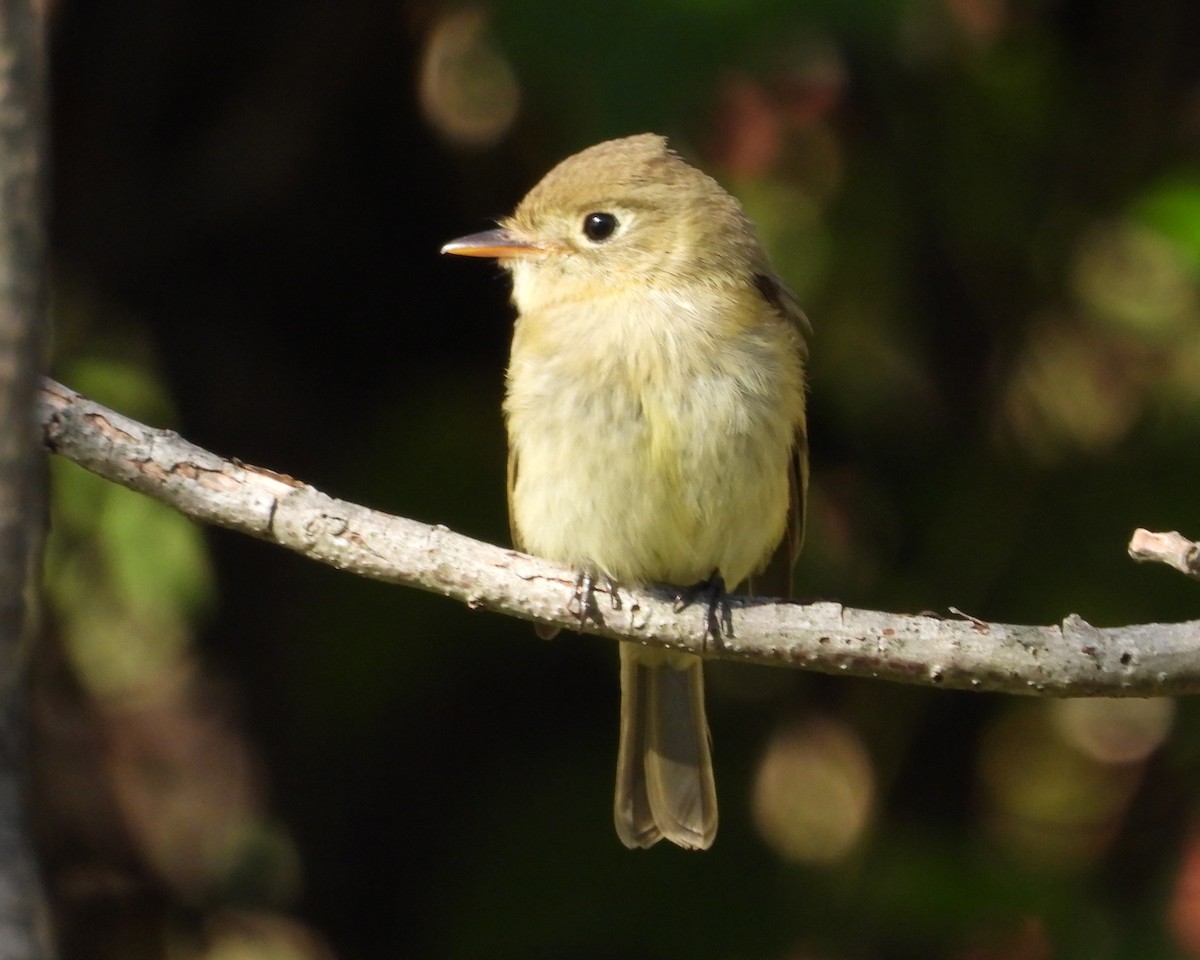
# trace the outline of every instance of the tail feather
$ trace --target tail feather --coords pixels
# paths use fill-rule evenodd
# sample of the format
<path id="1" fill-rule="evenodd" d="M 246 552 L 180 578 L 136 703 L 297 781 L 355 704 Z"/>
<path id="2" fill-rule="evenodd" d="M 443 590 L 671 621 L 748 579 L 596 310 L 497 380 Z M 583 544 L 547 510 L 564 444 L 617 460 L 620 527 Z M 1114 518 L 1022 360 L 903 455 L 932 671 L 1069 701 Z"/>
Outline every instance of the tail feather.
<path id="1" fill-rule="evenodd" d="M 663 837 L 685 849 L 707 849 L 713 841 L 717 826 L 717 809 L 709 736 L 705 717 L 702 660 L 688 655 L 676 655 L 664 663 L 661 652 L 655 652 L 653 664 L 639 660 L 640 648 L 624 642 L 621 647 L 622 705 L 614 818 L 618 835 L 626 847 L 649 847 Z"/>

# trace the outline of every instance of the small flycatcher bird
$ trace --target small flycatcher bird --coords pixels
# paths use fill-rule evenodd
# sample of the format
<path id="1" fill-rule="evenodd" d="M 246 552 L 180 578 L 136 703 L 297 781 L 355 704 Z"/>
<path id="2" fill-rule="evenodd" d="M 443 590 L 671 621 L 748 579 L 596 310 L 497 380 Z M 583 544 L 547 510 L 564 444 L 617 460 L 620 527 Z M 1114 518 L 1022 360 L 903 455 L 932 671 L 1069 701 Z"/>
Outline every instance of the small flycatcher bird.
<path id="1" fill-rule="evenodd" d="M 762 571 L 774 578 L 752 586 L 789 596 L 792 565 L 802 542 L 807 470 L 805 400 L 806 320 L 793 295 L 773 271 L 756 230 L 739 205 L 717 182 L 676 156 L 662 136 L 647 134 L 600 143 L 559 163 L 497 228 L 451 241 L 442 253 L 495 258 L 511 273 L 517 313 L 504 404 L 508 436 L 508 504 L 515 547 L 578 569 L 582 584 L 599 577 L 620 584 L 726 585 L 733 588 Z M 627 847 L 649 847 L 663 837 L 685 848 L 707 849 L 716 835 L 717 808 L 700 658 L 624 642 L 620 646 L 622 696 L 614 818 L 619 837 Z"/>

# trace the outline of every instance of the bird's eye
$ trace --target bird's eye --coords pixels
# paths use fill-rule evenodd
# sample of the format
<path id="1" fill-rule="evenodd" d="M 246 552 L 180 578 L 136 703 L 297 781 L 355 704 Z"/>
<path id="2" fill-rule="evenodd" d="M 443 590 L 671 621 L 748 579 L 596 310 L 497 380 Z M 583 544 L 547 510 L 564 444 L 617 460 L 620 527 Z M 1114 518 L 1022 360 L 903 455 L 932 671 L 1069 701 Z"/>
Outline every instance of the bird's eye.
<path id="1" fill-rule="evenodd" d="M 584 217 L 582 229 L 586 237 L 591 241 L 597 243 L 603 242 L 610 238 L 618 227 L 618 220 L 613 214 L 605 212 L 591 212 Z"/>

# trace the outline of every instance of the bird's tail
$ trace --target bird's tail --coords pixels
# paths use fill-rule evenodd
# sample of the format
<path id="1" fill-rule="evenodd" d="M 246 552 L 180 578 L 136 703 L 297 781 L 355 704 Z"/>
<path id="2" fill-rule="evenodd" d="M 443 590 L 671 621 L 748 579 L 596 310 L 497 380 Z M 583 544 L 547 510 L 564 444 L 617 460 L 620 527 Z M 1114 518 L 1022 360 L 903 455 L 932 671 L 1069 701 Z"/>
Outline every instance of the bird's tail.
<path id="1" fill-rule="evenodd" d="M 621 643 L 621 715 L 614 816 L 617 832 L 625 846 L 646 848 L 663 838 L 687 849 L 707 849 L 712 843 L 717 829 L 717 807 L 709 736 L 705 714 L 702 659 L 689 655 L 646 650 L 629 643 Z"/>

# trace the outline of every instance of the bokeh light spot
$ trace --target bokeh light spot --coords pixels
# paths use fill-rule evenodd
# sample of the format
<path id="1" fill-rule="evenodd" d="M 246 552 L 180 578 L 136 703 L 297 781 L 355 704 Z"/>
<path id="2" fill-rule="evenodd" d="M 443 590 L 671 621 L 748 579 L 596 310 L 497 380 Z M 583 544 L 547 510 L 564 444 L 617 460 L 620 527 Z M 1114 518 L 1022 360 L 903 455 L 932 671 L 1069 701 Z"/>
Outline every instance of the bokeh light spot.
<path id="1" fill-rule="evenodd" d="M 1085 754 L 1103 763 L 1118 764 L 1137 762 L 1145 759 L 1160 746 L 1170 730 L 1175 710 L 1174 701 L 1168 698 L 1152 699 L 1110 699 L 1098 698 L 1062 700 L 1052 705 L 1052 716 L 1058 733 L 1068 743 Z"/>
<path id="2" fill-rule="evenodd" d="M 481 147 L 494 143 L 504 135 L 516 118 L 519 105 L 519 85 L 508 61 L 496 45 L 489 31 L 486 13 L 476 6 L 450 12 L 438 20 L 428 34 L 421 62 L 418 90 L 419 103 L 427 119 L 447 139 L 459 145 Z"/>
<path id="3" fill-rule="evenodd" d="M 868 826 L 874 798 L 874 774 L 864 746 L 855 731 L 830 719 L 801 724 L 792 722 L 781 727 L 774 734 L 761 761 L 753 789 L 753 817 L 765 842 L 787 861 L 830 865 L 849 854 Z"/>

